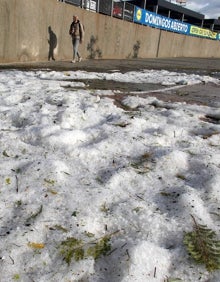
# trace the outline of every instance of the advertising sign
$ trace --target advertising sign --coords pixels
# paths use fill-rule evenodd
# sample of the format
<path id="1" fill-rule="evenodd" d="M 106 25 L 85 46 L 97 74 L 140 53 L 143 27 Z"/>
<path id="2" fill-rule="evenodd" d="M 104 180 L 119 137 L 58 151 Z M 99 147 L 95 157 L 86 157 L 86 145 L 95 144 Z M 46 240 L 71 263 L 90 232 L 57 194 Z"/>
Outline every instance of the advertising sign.
<path id="1" fill-rule="evenodd" d="M 135 10 L 134 21 L 141 24 L 146 25 L 153 27 L 175 32 L 185 34 L 189 34 L 190 29 L 190 25 L 189 24 L 166 17 L 160 15 L 146 10 L 144 10 L 138 7 L 135 7 Z"/>
<path id="2" fill-rule="evenodd" d="M 144 20 L 143 21 L 143 17 L 145 10 L 142 9 L 136 6 L 135 7 L 134 18 L 134 22 L 138 23 L 143 24 Z"/>
<path id="3" fill-rule="evenodd" d="M 191 25 L 190 30 L 190 35 L 194 35 L 207 38 L 214 39 L 218 39 L 218 33 L 207 29 L 201 28 L 197 26 Z"/>
<path id="4" fill-rule="evenodd" d="M 176 0 L 176 3 L 182 4 L 186 4 L 187 1 L 185 0 Z"/>

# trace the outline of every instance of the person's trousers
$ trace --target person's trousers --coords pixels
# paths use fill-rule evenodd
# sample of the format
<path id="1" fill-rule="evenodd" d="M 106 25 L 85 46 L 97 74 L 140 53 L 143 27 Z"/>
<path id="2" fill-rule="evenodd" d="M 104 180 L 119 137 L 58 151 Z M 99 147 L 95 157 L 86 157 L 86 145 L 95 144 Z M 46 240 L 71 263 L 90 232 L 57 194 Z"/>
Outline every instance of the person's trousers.
<path id="1" fill-rule="evenodd" d="M 80 38 L 76 38 L 74 37 L 72 38 L 73 50 L 73 59 L 76 59 L 77 57 L 80 58 L 80 54 L 78 50 L 80 41 Z"/>

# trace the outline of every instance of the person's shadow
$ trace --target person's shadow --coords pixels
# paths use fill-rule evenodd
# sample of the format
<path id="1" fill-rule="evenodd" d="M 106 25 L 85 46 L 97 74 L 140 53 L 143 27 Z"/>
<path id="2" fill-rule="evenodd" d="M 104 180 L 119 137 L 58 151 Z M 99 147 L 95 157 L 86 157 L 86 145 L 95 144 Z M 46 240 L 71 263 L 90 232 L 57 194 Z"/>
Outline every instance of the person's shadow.
<path id="1" fill-rule="evenodd" d="M 49 46 L 48 61 L 50 61 L 50 59 L 55 60 L 54 55 L 54 49 L 56 48 L 57 44 L 57 37 L 56 35 L 52 30 L 50 25 L 48 28 L 49 37 L 48 42 Z"/>

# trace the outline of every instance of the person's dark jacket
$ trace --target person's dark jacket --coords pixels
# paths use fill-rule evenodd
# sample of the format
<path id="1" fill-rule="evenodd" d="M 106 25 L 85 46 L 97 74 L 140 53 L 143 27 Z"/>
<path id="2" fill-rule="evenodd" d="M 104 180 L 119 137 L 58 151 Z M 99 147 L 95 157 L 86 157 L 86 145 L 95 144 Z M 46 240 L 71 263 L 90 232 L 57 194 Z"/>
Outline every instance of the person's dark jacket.
<path id="1" fill-rule="evenodd" d="M 69 33 L 73 38 L 77 38 L 81 40 L 79 41 L 83 41 L 84 37 L 84 28 L 82 24 L 81 24 L 79 20 L 76 22 L 72 22 L 70 26 Z"/>

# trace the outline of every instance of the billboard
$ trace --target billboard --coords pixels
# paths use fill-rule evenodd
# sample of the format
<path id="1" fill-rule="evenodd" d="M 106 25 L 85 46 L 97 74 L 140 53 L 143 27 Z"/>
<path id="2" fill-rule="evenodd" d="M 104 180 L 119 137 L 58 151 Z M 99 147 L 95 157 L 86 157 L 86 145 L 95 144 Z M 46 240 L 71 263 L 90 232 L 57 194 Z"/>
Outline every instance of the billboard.
<path id="1" fill-rule="evenodd" d="M 190 35 L 194 35 L 198 36 L 203 37 L 214 39 L 218 39 L 218 33 L 207 29 L 201 28 L 200 27 L 191 25 L 190 30 Z"/>
<path id="2" fill-rule="evenodd" d="M 183 34 L 188 35 L 198 36 L 200 37 L 212 39 L 219 40 L 220 36 L 217 32 L 214 32 L 208 29 L 206 29 L 186 23 L 170 18 L 162 16 L 159 14 L 154 13 L 140 8 L 136 6 L 135 5 L 134 22 L 144 25 L 150 26 L 155 28 L 162 29 L 169 31 Z"/>
<path id="3" fill-rule="evenodd" d="M 189 24 L 166 17 L 160 15 L 146 10 L 144 10 L 138 7 L 135 7 L 134 22 L 150 26 L 155 28 L 164 29 L 166 30 L 184 34 L 189 34 L 190 28 L 190 24 Z"/>
<path id="4" fill-rule="evenodd" d="M 176 0 L 176 3 L 182 4 L 186 4 L 187 1 L 185 0 Z"/>

